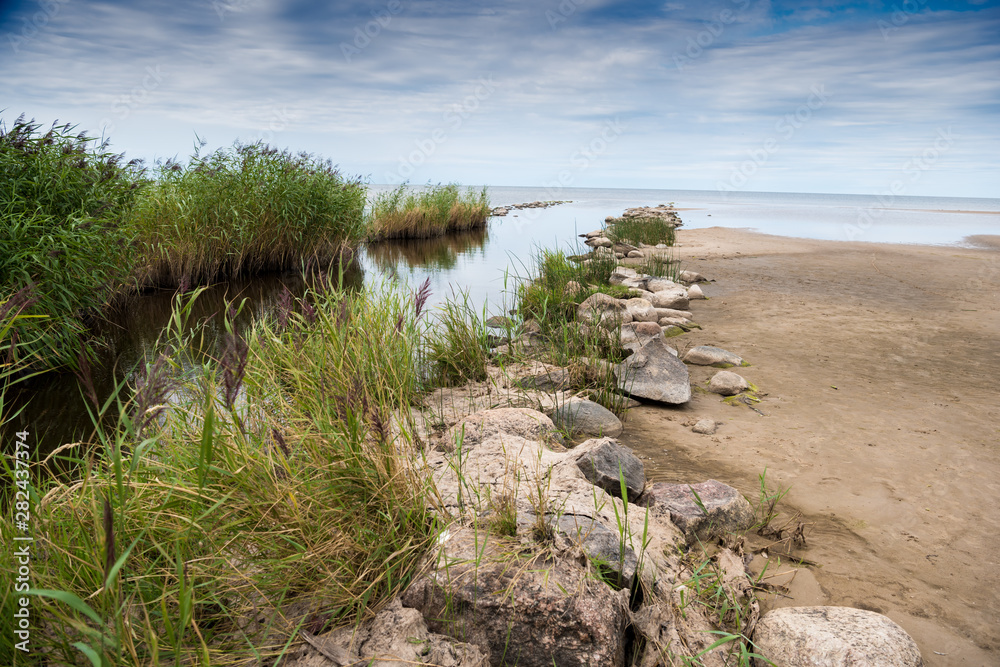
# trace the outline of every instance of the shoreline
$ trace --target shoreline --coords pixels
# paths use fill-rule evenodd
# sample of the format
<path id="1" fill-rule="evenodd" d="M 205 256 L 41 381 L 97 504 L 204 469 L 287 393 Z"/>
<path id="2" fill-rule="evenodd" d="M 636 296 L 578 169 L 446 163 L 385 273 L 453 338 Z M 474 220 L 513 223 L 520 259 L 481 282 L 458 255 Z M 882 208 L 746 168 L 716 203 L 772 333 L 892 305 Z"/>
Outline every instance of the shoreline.
<path id="1" fill-rule="evenodd" d="M 1000 654 L 992 623 L 1000 613 L 1000 596 L 978 584 L 994 576 L 1000 512 L 977 501 L 1000 474 L 1000 454 L 995 447 L 998 410 L 991 404 L 988 378 L 1000 372 L 994 332 L 1000 329 L 1000 256 L 997 237 L 989 237 L 991 249 L 802 239 L 719 227 L 679 230 L 677 254 L 684 266 L 717 281 L 703 286 L 709 301 L 700 303 L 696 319 L 705 328 L 675 340 L 681 346 L 713 344 L 743 355 L 753 366 L 740 371 L 766 394 L 758 407 L 765 415 L 722 404 L 716 396 L 696 391 L 690 405 L 673 409 L 644 406 L 630 413 L 621 441 L 646 457 L 652 479 L 684 482 L 696 476 L 717 478 L 755 497 L 758 475 L 766 468 L 770 482 L 791 488 L 785 502 L 813 523 L 804 557 L 824 565 L 799 578 L 805 600 L 792 603 L 844 605 L 879 610 L 903 626 L 918 643 L 927 665 L 992 664 Z M 714 437 L 696 435 L 685 424 L 706 416 L 725 422 Z M 692 368 L 692 384 L 699 386 L 710 374 Z"/>

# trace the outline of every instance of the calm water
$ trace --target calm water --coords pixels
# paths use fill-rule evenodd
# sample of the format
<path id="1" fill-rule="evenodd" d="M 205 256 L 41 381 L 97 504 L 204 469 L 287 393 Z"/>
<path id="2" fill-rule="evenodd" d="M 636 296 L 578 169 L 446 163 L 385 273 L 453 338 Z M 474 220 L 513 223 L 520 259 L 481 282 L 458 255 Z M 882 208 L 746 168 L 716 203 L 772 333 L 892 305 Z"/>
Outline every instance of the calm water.
<path id="1" fill-rule="evenodd" d="M 608 215 L 620 215 L 625 208 L 673 202 L 678 208 L 696 209 L 680 212 L 685 228 L 717 226 L 754 229 L 769 234 L 820 239 L 933 244 L 961 244 L 968 235 L 1000 234 L 1000 199 L 897 197 L 890 201 L 866 196 L 566 188 L 555 193 L 542 188 L 497 187 L 489 189 L 493 206 L 554 199 L 573 201 L 546 209 L 526 209 L 492 220 L 487 230 L 432 240 L 379 244 L 361 251 L 360 269 L 350 273 L 353 283 L 398 279 L 414 287 L 429 277 L 433 302 L 440 302 L 456 291 L 464 291 L 479 309 L 485 305 L 491 314 L 502 312 L 515 276 L 529 274 L 535 253 L 541 248 L 560 248 L 573 253 L 581 249 L 577 235 L 600 227 Z M 7 415 L 20 406 L 25 408 L 4 430 L 28 428 L 43 452 L 87 436 L 92 426 L 74 376 L 52 376 L 43 384 L 37 384 L 18 397 L 8 397 Z M 109 342 L 104 368 L 96 371 L 97 392 L 105 396 L 142 360 L 155 355 L 160 334 L 170 317 L 171 294 L 143 296 L 118 325 L 105 332 Z M 227 300 L 248 298 L 247 315 L 271 309 L 286 286 L 298 296 L 305 288 L 296 274 L 273 275 L 216 286 L 200 296 L 194 320 L 208 318 L 215 323 L 208 329 L 218 334 Z M 12 439 L 1 436 L 5 447 Z M 375 193 L 388 188 L 373 186 Z"/>
<path id="2" fill-rule="evenodd" d="M 544 188 L 490 187 L 491 203 L 496 206 L 555 199 L 573 202 L 549 208 L 513 211 L 505 218 L 494 218 L 481 241 L 470 239 L 454 243 L 445 251 L 429 241 L 411 245 L 412 254 L 395 262 L 366 255 L 368 281 L 385 272 L 403 277 L 415 285 L 429 277 L 437 300 L 458 288 L 466 290 L 478 306 L 488 301 L 491 310 L 501 311 L 506 273 L 524 275 L 529 271 L 532 257 L 538 248 L 558 248 L 571 251 L 581 248 L 577 235 L 600 227 L 607 216 L 619 216 L 625 208 L 673 202 L 678 208 L 696 209 L 680 212 L 685 228 L 724 227 L 753 229 L 767 234 L 828 240 L 963 245 L 965 237 L 986 234 L 1000 235 L 1000 199 L 906 197 L 882 198 L 858 195 L 755 193 L 724 193 L 710 191 L 595 189 L 573 188 L 551 191 Z M 435 257 L 429 265 L 410 260 L 420 256 Z"/>

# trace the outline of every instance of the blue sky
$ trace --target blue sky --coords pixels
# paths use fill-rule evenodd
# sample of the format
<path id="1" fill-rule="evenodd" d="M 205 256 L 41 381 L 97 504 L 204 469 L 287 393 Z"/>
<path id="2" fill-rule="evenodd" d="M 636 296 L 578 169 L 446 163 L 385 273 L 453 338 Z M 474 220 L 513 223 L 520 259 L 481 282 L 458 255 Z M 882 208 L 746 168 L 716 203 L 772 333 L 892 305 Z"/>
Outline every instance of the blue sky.
<path id="1" fill-rule="evenodd" d="M 788 2 L 743 0 L 639 2 L 584 0 L 485 2 L 389 0 L 320 3 L 270 0 L 151 0 L 133 3 L 45 0 L 0 4 L 0 114 L 7 124 L 22 112 L 46 124 L 58 118 L 95 134 L 107 133 L 114 149 L 148 159 L 189 155 L 197 134 L 215 147 L 262 139 L 277 146 L 318 153 L 372 183 L 453 181 L 470 184 L 800 192 L 879 193 L 900 182 L 906 195 L 1000 197 L 1000 9 L 995 2 Z"/>

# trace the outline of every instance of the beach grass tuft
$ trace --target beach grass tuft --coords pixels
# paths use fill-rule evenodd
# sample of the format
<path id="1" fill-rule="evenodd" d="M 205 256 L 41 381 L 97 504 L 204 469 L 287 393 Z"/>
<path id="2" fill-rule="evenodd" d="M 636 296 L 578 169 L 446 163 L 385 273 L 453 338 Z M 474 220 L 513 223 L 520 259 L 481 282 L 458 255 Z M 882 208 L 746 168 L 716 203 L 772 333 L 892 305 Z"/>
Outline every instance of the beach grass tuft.
<path id="1" fill-rule="evenodd" d="M 659 244 L 674 245 L 675 239 L 675 223 L 659 217 L 622 217 L 613 219 L 607 223 L 606 234 L 614 243 L 628 243 L 634 245 L 643 244 L 655 246 Z"/>

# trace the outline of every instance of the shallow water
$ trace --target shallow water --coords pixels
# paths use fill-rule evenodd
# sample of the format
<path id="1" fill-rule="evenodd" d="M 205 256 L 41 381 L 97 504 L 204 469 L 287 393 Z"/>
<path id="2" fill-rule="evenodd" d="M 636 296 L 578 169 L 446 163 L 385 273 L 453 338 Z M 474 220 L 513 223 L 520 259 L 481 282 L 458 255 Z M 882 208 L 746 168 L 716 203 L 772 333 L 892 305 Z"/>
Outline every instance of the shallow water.
<path id="1" fill-rule="evenodd" d="M 577 235 L 601 227 L 606 216 L 619 216 L 625 208 L 673 202 L 681 211 L 685 229 L 713 226 L 752 228 L 768 234 L 822 239 L 935 244 L 961 244 L 967 236 L 1000 234 L 1000 200 L 911 197 L 879 198 L 873 196 L 567 188 L 556 191 L 540 188 L 490 187 L 490 201 L 496 206 L 543 200 L 573 200 L 550 208 L 512 211 L 506 218 L 493 218 L 487 229 L 438 239 L 379 243 L 360 251 L 361 270 L 349 274 L 354 283 L 399 279 L 414 288 L 428 278 L 432 289 L 431 304 L 438 303 L 455 294 L 466 293 L 472 305 L 496 315 L 510 303 L 516 277 L 530 275 L 534 257 L 540 248 L 558 248 L 574 254 L 584 249 Z M 30 429 L 42 452 L 82 438 L 92 430 L 91 420 L 74 375 L 51 376 L 7 398 L 6 414 L 25 408 L 4 429 Z M 101 398 L 109 396 L 116 382 L 130 381 L 130 372 L 139 362 L 155 355 L 162 330 L 170 319 L 172 292 L 161 292 L 140 297 L 115 324 L 102 332 L 109 343 L 100 368 L 95 368 L 95 389 Z M 232 300 L 248 299 L 245 316 L 272 308 L 286 286 L 297 297 L 306 289 L 299 275 L 287 272 L 216 285 L 200 296 L 193 319 L 211 319 L 210 335 L 221 335 L 223 311 Z M 12 440 L 2 433 L 4 448 Z M 389 188 L 372 186 L 373 194 Z"/>

